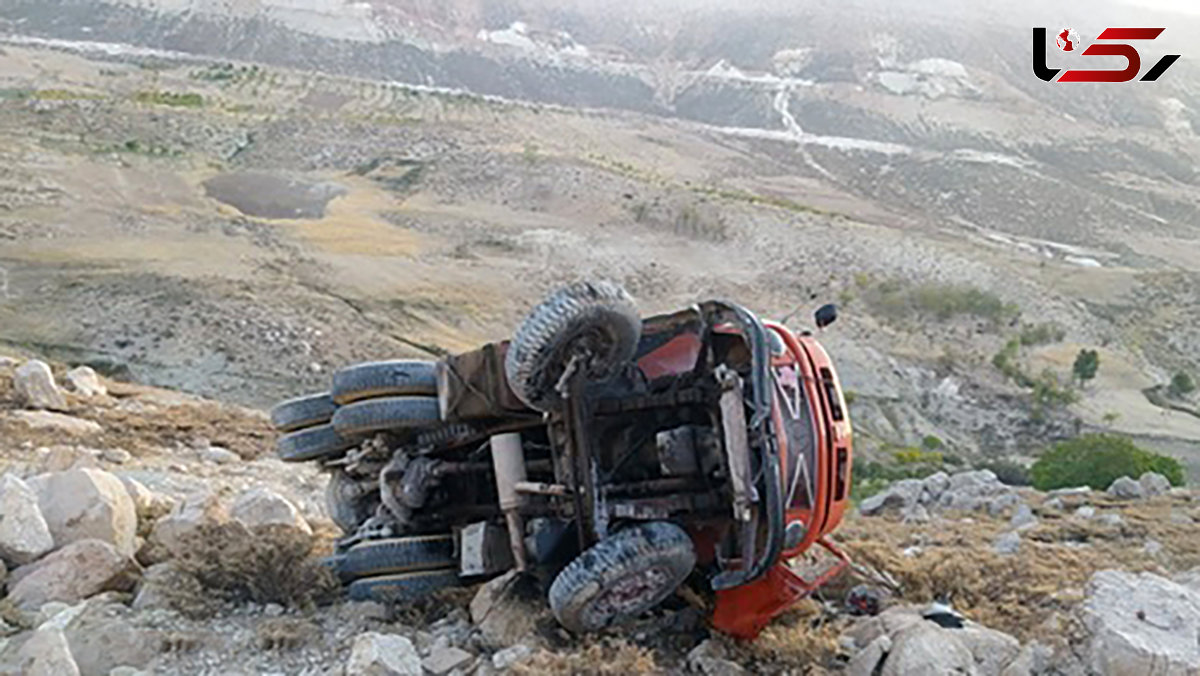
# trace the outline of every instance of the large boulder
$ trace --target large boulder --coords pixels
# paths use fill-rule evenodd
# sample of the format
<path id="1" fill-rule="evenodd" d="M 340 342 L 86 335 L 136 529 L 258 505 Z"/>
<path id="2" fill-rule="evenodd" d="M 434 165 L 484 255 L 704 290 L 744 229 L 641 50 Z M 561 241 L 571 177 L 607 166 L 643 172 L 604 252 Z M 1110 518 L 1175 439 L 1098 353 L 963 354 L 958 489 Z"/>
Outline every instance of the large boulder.
<path id="1" fill-rule="evenodd" d="M 1115 479 L 1107 490 L 1108 494 L 1114 497 L 1122 499 L 1140 499 L 1145 497 L 1145 490 L 1139 482 L 1126 476 Z"/>
<path id="2" fill-rule="evenodd" d="M 24 676 L 80 676 L 80 672 L 70 651 L 68 643 L 61 628 L 49 627 L 34 632 L 21 647 L 18 653 L 18 673 Z"/>
<path id="3" fill-rule="evenodd" d="M 944 627 L 923 617 L 924 610 L 916 606 L 899 605 L 889 608 L 877 616 L 862 619 L 853 625 L 843 636 L 856 650 L 847 666 L 848 673 L 857 675 L 884 674 L 976 674 L 980 676 L 997 676 L 1019 657 L 1021 645 L 1014 637 L 969 621 L 959 628 Z"/>
<path id="4" fill-rule="evenodd" d="M 54 541 L 48 526 L 40 510 L 36 493 L 21 479 L 9 472 L 0 477 L 0 557 L 8 564 L 19 565 L 28 564 L 53 549 Z"/>
<path id="5" fill-rule="evenodd" d="M 16 370 L 14 374 L 14 386 L 18 401 L 27 408 L 56 410 L 63 411 L 68 407 L 65 396 L 57 384 L 49 366 L 41 360 L 29 360 Z"/>
<path id="6" fill-rule="evenodd" d="M 121 481 L 113 474 L 97 469 L 75 469 L 69 471 L 36 476 L 29 481 L 38 495 L 40 509 L 58 546 L 86 539 L 97 539 L 110 543 L 122 554 L 130 555 L 134 554 L 137 525 L 137 516 L 134 504 Z"/>
<path id="7" fill-rule="evenodd" d="M 893 508 L 901 510 L 920 501 L 924 488 L 922 481 L 918 479 L 905 479 L 896 482 L 880 492 L 863 500 L 859 507 L 860 513 L 866 516 L 870 516 L 878 514 L 886 509 Z"/>
<path id="8" fill-rule="evenodd" d="M 100 602 L 101 596 L 87 603 L 83 610 L 66 624 L 64 634 L 81 676 L 106 676 L 114 669 L 121 666 L 143 667 L 156 656 L 158 646 L 153 633 L 138 627 L 128 618 L 131 612 L 124 604 L 110 602 Z"/>
<path id="9" fill-rule="evenodd" d="M 901 631 L 892 638 L 892 648 L 880 672 L 881 676 L 943 676 L 948 674 L 977 675 L 974 657 L 970 650 L 959 640 L 953 630 L 944 629 L 930 622 L 920 622 Z"/>
<path id="10" fill-rule="evenodd" d="M 295 505 L 278 493 L 264 487 L 256 487 L 243 493 L 235 500 L 229 514 L 252 531 L 259 531 L 265 529 L 279 529 L 292 530 L 307 534 L 312 534 L 311 528 Z"/>
<path id="11" fill-rule="evenodd" d="M 153 491 L 137 480 L 128 476 L 123 476 L 119 478 L 133 502 L 140 524 L 156 520 L 171 512 L 177 504 L 175 500 L 169 496 Z"/>
<path id="12" fill-rule="evenodd" d="M 215 495 L 207 494 L 186 499 L 168 514 L 156 522 L 149 536 L 147 562 L 152 563 L 164 561 L 183 549 L 188 538 L 202 529 L 208 527 L 218 526 L 230 521 L 229 513 Z M 143 557 L 139 553 L 139 561 Z"/>
<path id="13" fill-rule="evenodd" d="M 99 376 L 91 367 L 81 366 L 67 372 L 64 377 L 73 391 L 84 397 L 102 396 L 107 394 L 107 389 L 100 380 Z"/>
<path id="14" fill-rule="evenodd" d="M 513 570 L 482 585 L 472 600 L 469 607 L 472 622 L 478 627 L 485 643 L 496 648 L 514 645 L 536 634 L 536 622 L 544 607 L 539 598 L 531 598 L 518 572 Z"/>
<path id="15" fill-rule="evenodd" d="M 352 646 L 350 658 L 345 669 L 346 676 L 423 676 L 424 672 L 420 655 L 415 647 L 409 639 L 399 635 L 368 632 L 357 636 Z"/>
<path id="16" fill-rule="evenodd" d="M 50 554 L 38 561 L 13 571 L 9 587 L 8 599 L 22 608 L 37 608 L 50 601 L 73 603 L 104 591 L 130 591 L 136 580 L 138 571 L 137 564 L 106 541 L 87 539 L 74 542 Z"/>
<path id="17" fill-rule="evenodd" d="M 1139 477 L 1138 482 L 1142 489 L 1143 494 L 1147 497 L 1153 497 L 1167 493 L 1171 489 L 1171 485 L 1168 479 L 1164 476 L 1158 473 L 1152 472 L 1145 472 Z"/>
<path id="18" fill-rule="evenodd" d="M 1114 570 L 1095 572 L 1087 586 L 1085 600 L 1081 608 L 1082 618 L 1090 636 L 1086 651 L 1088 666 L 1096 673 L 1119 675 L 1150 674 L 1192 674 L 1200 671 L 1200 593 L 1188 587 L 1150 573 L 1132 573 Z"/>

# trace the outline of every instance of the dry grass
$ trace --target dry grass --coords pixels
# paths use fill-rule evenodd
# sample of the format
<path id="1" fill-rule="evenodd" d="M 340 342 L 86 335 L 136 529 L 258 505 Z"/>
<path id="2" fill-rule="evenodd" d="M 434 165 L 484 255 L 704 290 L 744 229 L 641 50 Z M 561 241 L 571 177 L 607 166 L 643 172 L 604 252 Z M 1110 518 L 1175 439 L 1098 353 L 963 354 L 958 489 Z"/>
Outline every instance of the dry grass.
<path id="1" fill-rule="evenodd" d="M 538 674 L 580 674 L 614 676 L 630 674 L 651 674 L 662 673 L 666 670 L 658 664 L 653 653 L 650 649 L 632 644 L 624 640 L 607 637 L 569 652 L 553 652 L 543 649 L 513 666 L 514 673 L 524 676 Z"/>
<path id="2" fill-rule="evenodd" d="M 261 530 L 251 533 L 238 523 L 231 523 L 204 527 L 189 536 L 174 554 L 173 564 L 180 574 L 181 583 L 168 591 L 168 598 L 176 609 L 190 617 L 208 617 L 218 611 L 223 604 L 253 602 L 262 604 L 273 603 L 306 609 L 333 599 L 338 591 L 337 582 L 330 570 L 320 564 L 317 555 L 322 545 L 320 538 L 301 534 L 289 529 Z"/>
<path id="3" fill-rule="evenodd" d="M 838 637 L 845 630 L 847 622 L 833 618 L 822 612 L 821 604 L 809 599 L 770 624 L 754 642 L 740 644 L 729 641 L 727 646 L 734 661 L 744 665 L 751 665 L 763 673 L 779 673 L 785 671 L 802 674 L 827 674 L 836 664 L 839 652 Z"/>

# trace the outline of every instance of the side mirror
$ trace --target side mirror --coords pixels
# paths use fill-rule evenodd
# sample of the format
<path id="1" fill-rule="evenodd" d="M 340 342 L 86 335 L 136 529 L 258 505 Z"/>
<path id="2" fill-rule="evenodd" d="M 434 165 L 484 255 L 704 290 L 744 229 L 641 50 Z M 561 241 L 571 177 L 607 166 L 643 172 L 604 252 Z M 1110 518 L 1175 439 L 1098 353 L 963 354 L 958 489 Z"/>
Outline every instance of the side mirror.
<path id="1" fill-rule="evenodd" d="M 833 304 L 827 304 L 822 306 L 814 313 L 815 323 L 816 327 L 821 329 L 835 322 L 838 316 L 837 306 Z"/>

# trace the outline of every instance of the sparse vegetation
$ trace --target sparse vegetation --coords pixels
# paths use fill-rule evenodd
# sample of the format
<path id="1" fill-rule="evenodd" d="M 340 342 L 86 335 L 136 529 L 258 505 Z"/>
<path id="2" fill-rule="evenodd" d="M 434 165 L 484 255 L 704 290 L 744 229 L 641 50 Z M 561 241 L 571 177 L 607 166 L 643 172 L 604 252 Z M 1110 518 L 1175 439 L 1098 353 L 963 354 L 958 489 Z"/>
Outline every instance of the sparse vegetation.
<path id="1" fill-rule="evenodd" d="M 1075 378 L 1082 384 L 1089 380 L 1094 379 L 1097 373 L 1100 362 L 1098 352 L 1093 349 L 1081 349 L 1074 362 L 1072 371 Z"/>
<path id="2" fill-rule="evenodd" d="M 1002 483 L 1014 486 L 1029 486 L 1032 482 L 1032 476 L 1029 468 L 1011 459 L 994 459 L 976 465 L 977 469 L 991 470 Z"/>
<path id="3" fill-rule="evenodd" d="M 183 93 L 160 91 L 143 91 L 135 94 L 133 98 L 138 103 L 176 107 L 198 108 L 203 107 L 205 102 L 203 96 L 195 92 Z"/>
<path id="4" fill-rule="evenodd" d="M 1054 323 L 1038 323 L 1024 326 L 1019 335 L 1020 346 L 1031 347 L 1059 342 L 1065 337 L 1065 332 L 1062 327 Z"/>
<path id="5" fill-rule="evenodd" d="M 869 286 L 863 298 L 880 314 L 893 319 L 907 318 L 914 316 L 945 321 L 958 317 L 970 317 L 987 320 L 997 325 L 1011 320 L 1018 316 L 1020 311 L 1016 305 L 1006 302 L 991 292 L 965 285 L 928 282 L 916 284 L 900 280 L 888 280 Z"/>
<path id="6" fill-rule="evenodd" d="M 1188 373 L 1180 371 L 1174 375 L 1168 388 L 1169 395 L 1176 398 L 1182 398 L 1188 396 L 1196 390 L 1196 386 L 1191 376 Z"/>
<path id="7" fill-rule="evenodd" d="M 188 74 L 191 79 L 203 81 L 235 83 L 255 79 L 261 76 L 263 69 L 256 65 L 242 66 L 236 66 L 231 63 L 221 63 L 194 70 Z"/>
<path id="8" fill-rule="evenodd" d="M 1102 434 L 1091 434 L 1060 443 L 1045 452 L 1030 469 L 1034 487 L 1040 490 L 1086 485 L 1098 490 L 1106 489 L 1115 479 L 1123 476 L 1138 477 L 1149 470 L 1163 475 L 1174 485 L 1182 485 L 1184 478 L 1183 468 L 1175 459 L 1141 449 L 1126 437 Z"/>

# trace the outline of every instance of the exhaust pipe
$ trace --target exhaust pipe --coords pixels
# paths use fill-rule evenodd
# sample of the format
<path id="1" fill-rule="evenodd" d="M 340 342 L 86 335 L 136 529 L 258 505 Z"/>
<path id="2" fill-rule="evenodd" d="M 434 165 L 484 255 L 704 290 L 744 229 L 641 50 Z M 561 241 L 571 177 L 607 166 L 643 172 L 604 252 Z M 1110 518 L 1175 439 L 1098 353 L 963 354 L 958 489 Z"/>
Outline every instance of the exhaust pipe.
<path id="1" fill-rule="evenodd" d="M 490 444 L 500 507 L 505 515 L 512 550 L 517 570 L 524 571 L 527 566 L 527 560 L 524 542 L 524 525 L 519 510 L 524 501 L 522 494 L 517 490 L 517 485 L 526 481 L 526 471 L 520 434 L 515 432 L 495 435 L 490 438 Z"/>

